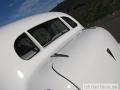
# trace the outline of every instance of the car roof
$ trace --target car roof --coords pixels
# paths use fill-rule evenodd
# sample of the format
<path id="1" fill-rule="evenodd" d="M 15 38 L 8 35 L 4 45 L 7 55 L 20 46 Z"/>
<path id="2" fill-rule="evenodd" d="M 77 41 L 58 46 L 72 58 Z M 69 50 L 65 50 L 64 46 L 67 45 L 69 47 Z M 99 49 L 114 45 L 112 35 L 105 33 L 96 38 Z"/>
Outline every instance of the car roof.
<path id="1" fill-rule="evenodd" d="M 70 17 L 69 15 L 63 13 L 57 12 L 48 12 L 46 13 L 45 13 L 33 16 L 28 17 L 24 19 L 19 20 L 15 22 L 9 24 L 0 28 L 0 50 L 1 50 L 0 54 L 0 58 L 2 59 L 1 61 L 6 63 L 6 59 L 8 62 L 12 63 L 11 59 L 10 62 L 9 59 L 9 58 L 14 60 L 15 58 L 19 58 L 20 57 L 16 57 L 14 56 L 13 58 L 13 54 L 15 54 L 14 48 L 10 48 L 13 47 L 14 47 L 14 43 L 17 38 L 18 37 L 23 33 L 36 26 L 37 25 L 41 24 L 42 23 L 50 20 L 61 16 L 65 16 Z"/>
<path id="2" fill-rule="evenodd" d="M 19 34 L 24 32 L 32 28 L 37 25 L 39 25 L 39 24 L 52 19 L 60 16 L 68 16 L 69 18 L 69 15 L 59 12 L 49 12 L 41 14 L 40 14 L 28 17 L 14 22 L 0 28 L 0 33 L 3 32 L 9 32 L 10 35 L 10 32 L 18 33 Z"/>

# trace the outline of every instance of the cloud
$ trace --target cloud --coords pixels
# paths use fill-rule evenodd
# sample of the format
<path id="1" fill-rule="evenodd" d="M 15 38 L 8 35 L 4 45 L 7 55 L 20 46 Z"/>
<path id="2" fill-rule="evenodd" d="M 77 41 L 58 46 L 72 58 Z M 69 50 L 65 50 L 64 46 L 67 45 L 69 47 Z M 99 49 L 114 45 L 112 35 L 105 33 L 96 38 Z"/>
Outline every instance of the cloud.
<path id="1" fill-rule="evenodd" d="M 16 13 L 15 18 L 22 17 L 28 15 L 32 12 L 33 12 L 34 5 L 35 6 L 38 4 L 39 0 L 24 0 L 24 1 L 20 6 Z"/>
<path id="2" fill-rule="evenodd" d="M 12 7 L 14 5 L 14 1 L 12 4 L 11 2 L 8 6 L 8 7 Z"/>
<path id="3" fill-rule="evenodd" d="M 11 0 L 10 3 L 9 5 L 8 3 L 8 9 L 9 7 L 13 9 L 13 13 L 9 14 L 10 15 L 6 14 L 8 15 L 8 19 L 5 19 L 3 22 L 2 20 L 2 24 L 0 21 L 0 27 L 4 25 L 8 24 L 12 22 L 23 18 L 29 16 L 36 14 L 37 14 L 50 11 L 52 9 L 56 6 L 58 6 L 56 5 L 63 1 L 65 0 Z"/>
<path id="4" fill-rule="evenodd" d="M 35 14 L 36 14 L 48 11 L 55 7 L 56 5 L 62 1 L 64 0 L 24 0 L 24 1 L 20 6 L 16 13 L 16 15 L 14 15 L 14 18 L 19 18 L 29 16 Z"/>
<path id="5" fill-rule="evenodd" d="M 17 0 L 11 0 L 9 4 L 8 3 L 8 7 L 13 7 L 17 2 Z"/>

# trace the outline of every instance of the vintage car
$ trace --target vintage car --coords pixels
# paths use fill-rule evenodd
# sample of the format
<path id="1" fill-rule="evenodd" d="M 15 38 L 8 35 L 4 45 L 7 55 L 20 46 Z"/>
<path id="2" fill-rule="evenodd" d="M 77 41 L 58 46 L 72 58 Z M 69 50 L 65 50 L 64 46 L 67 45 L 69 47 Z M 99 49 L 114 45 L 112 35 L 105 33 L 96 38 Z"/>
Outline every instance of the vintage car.
<path id="1" fill-rule="evenodd" d="M 86 29 L 73 18 L 66 14 L 58 12 L 49 12 L 43 14 L 32 16 L 15 22 L 0 28 L 0 85 L 0 90 L 82 90 L 84 89 L 83 85 L 88 83 L 105 84 L 115 84 L 120 85 L 120 47 L 118 43 L 110 33 L 103 28 L 99 27 L 93 27 Z"/>

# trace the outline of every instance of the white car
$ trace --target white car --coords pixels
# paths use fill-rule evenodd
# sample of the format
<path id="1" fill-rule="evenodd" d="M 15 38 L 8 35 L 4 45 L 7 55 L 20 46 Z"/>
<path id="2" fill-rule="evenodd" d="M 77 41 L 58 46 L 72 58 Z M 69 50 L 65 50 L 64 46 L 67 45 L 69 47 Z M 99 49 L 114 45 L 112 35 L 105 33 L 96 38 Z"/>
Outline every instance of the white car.
<path id="1" fill-rule="evenodd" d="M 103 28 L 99 27 L 94 27 L 86 29 L 73 18 L 66 14 L 58 12 L 50 12 L 38 15 L 29 17 L 0 28 L 0 90 L 89 90 L 83 88 L 84 84 L 89 84 L 87 83 L 94 84 L 115 84 L 120 85 L 120 47 L 118 43 L 110 33 Z"/>

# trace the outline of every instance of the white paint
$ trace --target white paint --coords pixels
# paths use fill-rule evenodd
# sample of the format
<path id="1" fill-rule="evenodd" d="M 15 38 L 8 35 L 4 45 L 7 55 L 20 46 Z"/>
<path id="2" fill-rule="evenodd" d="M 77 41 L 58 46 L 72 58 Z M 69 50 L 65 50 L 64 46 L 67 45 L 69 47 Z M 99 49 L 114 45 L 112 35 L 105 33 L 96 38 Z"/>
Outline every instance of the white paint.
<path id="1" fill-rule="evenodd" d="M 71 85 L 68 85 L 67 88 L 70 89 L 71 87 Z"/>
<path id="2" fill-rule="evenodd" d="M 19 79 L 24 79 L 24 74 L 20 71 L 19 70 L 17 72 L 19 77 L 21 78 Z"/>
<path id="3" fill-rule="evenodd" d="M 30 17 L 10 24 L 4 27 L 0 28 L 0 88 L 2 88 L 2 90 L 42 90 L 49 89 L 49 88 L 53 90 L 66 90 L 70 89 L 73 90 L 77 90 L 77 88 L 68 81 L 60 76 L 52 70 L 51 66 L 53 65 L 56 70 L 61 74 L 70 80 L 77 86 L 81 89 L 84 82 L 85 83 L 116 83 L 120 84 L 118 80 L 120 80 L 120 50 L 119 45 L 112 35 L 104 29 L 99 27 L 98 27 L 87 29 L 82 30 L 84 27 L 75 20 L 75 19 L 68 15 L 63 13 L 57 12 L 51 12 L 43 14 L 42 14 Z M 28 61 L 22 60 L 16 53 L 14 49 L 14 43 L 17 37 L 21 34 L 25 32 L 25 33 L 30 29 L 42 23 L 58 17 L 60 18 L 61 16 L 65 16 L 70 18 L 74 20 L 78 25 L 76 28 L 72 28 L 65 22 L 61 19 L 65 25 L 69 27 L 70 31 L 66 33 L 54 41 L 46 47 L 44 48 L 31 36 L 27 33 L 28 37 L 41 49 L 41 51 Z M 69 58 L 61 57 L 51 57 L 54 53 L 58 53 L 65 54 L 70 56 Z M 107 48 L 111 48 L 110 49 L 117 61 L 117 63 L 106 51 Z"/>

